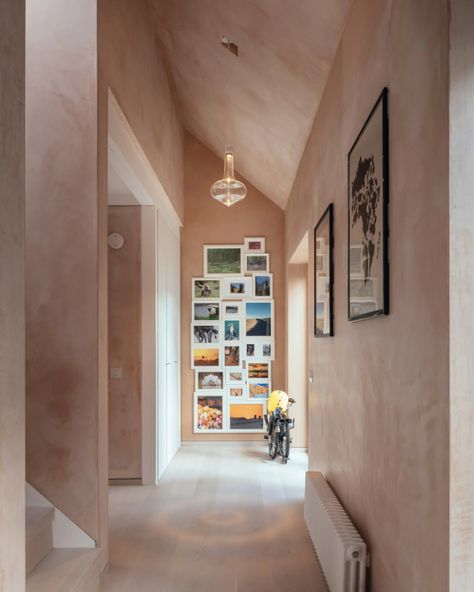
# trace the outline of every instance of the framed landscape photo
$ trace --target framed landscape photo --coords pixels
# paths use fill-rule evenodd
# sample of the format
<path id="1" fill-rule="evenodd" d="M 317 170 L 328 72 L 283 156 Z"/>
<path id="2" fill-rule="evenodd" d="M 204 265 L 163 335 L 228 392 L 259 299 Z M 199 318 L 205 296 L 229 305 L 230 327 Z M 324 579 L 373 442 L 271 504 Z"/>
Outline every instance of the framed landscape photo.
<path id="1" fill-rule="evenodd" d="M 239 384 L 245 382 L 245 375 L 244 371 L 240 368 L 226 368 L 226 381 L 228 385 L 233 384 Z"/>
<path id="2" fill-rule="evenodd" d="M 239 402 L 229 402 L 229 429 L 233 432 L 245 432 L 254 431 L 261 432 L 264 428 L 264 423 L 265 403 L 247 402 Z"/>
<path id="3" fill-rule="evenodd" d="M 220 370 L 222 362 L 221 357 L 221 351 L 220 347 L 208 346 L 197 347 L 193 347 L 191 351 L 191 364 L 193 369 L 197 369 Z"/>
<path id="4" fill-rule="evenodd" d="M 389 139 L 388 116 L 388 89 L 385 88 L 376 103 L 348 155 L 348 320 L 353 321 L 389 314 L 388 217 L 389 187 Z"/>
<path id="5" fill-rule="evenodd" d="M 224 428 L 224 422 L 223 418 L 224 414 L 223 396 L 221 395 L 195 393 L 194 410 L 194 432 L 221 432 Z"/>
<path id="6" fill-rule="evenodd" d="M 244 242 L 244 253 L 265 253 L 265 237 L 245 237 Z"/>
<path id="7" fill-rule="evenodd" d="M 252 293 L 252 278 L 244 276 L 241 277 L 225 278 L 222 279 L 222 298 L 251 298 L 253 294 Z"/>
<path id="8" fill-rule="evenodd" d="M 217 299 L 221 298 L 220 283 L 220 279 L 197 278 L 193 278 L 193 296 L 194 300 L 208 300 Z"/>
<path id="9" fill-rule="evenodd" d="M 203 321 L 207 322 L 220 320 L 220 302 L 213 301 L 211 302 L 197 302 L 193 301 L 193 321 Z"/>
<path id="10" fill-rule="evenodd" d="M 264 253 L 260 254 L 244 253 L 244 265 L 245 273 L 250 274 L 257 272 L 269 272 L 270 265 L 269 260 L 270 255 Z"/>
<path id="11" fill-rule="evenodd" d="M 270 362 L 247 362 L 247 375 L 248 379 L 270 379 Z"/>
<path id="12" fill-rule="evenodd" d="M 228 385 L 227 388 L 227 395 L 229 398 L 236 399 L 243 399 L 245 395 L 245 387 L 244 383 L 239 385 L 235 384 L 236 385 Z"/>
<path id="13" fill-rule="evenodd" d="M 221 303 L 224 317 L 227 318 L 231 317 L 233 318 L 237 317 L 241 317 L 243 313 L 243 301 L 225 301 Z"/>
<path id="14" fill-rule="evenodd" d="M 224 390 L 224 376 L 223 371 L 219 371 L 195 370 L 196 378 L 196 383 L 195 387 L 196 391 L 220 390 Z"/>
<path id="15" fill-rule="evenodd" d="M 239 276 L 243 274 L 242 263 L 242 255 L 243 247 L 240 245 L 204 245 L 204 276 L 209 277 L 234 276 Z"/>
<path id="16" fill-rule="evenodd" d="M 273 297 L 273 274 L 267 272 L 263 273 L 259 271 L 258 273 L 254 273 L 252 278 L 253 284 L 253 297 L 256 299 L 260 298 L 267 299 Z"/>
<path id="17" fill-rule="evenodd" d="M 250 339 L 274 337 L 274 325 L 273 304 L 273 300 L 263 301 L 257 300 L 259 301 L 249 301 L 245 302 L 245 325 L 247 341 L 251 343 Z"/>
<path id="18" fill-rule="evenodd" d="M 192 340 L 193 344 L 215 344 L 220 342 L 220 324 L 201 325 L 203 324 L 193 324 L 192 329 Z"/>
<path id="19" fill-rule="evenodd" d="M 265 400 L 269 397 L 270 391 L 270 382 L 267 380 L 260 380 L 253 382 L 248 382 L 247 389 L 248 387 L 248 391 L 247 395 L 249 399 L 261 399 Z"/>
<path id="20" fill-rule="evenodd" d="M 325 211 L 314 229 L 314 333 L 315 337 L 328 337 L 334 335 L 333 320 L 333 292 L 334 270 L 333 254 L 334 244 L 333 217 L 333 204 L 330 204 Z"/>

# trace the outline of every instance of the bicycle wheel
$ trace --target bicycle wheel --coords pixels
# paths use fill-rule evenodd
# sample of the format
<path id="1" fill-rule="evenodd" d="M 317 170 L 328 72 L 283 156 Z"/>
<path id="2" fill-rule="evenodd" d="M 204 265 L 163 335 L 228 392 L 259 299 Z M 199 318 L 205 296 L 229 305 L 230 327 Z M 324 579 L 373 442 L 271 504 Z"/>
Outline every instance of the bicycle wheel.
<path id="1" fill-rule="evenodd" d="M 284 424 L 281 442 L 281 452 L 282 464 L 286 464 L 288 460 L 290 451 L 290 444 L 291 440 L 290 436 L 290 432 L 288 424 Z"/>
<path id="2" fill-rule="evenodd" d="M 272 460 L 276 458 L 278 450 L 277 438 L 277 434 L 275 432 L 274 425 L 269 436 L 269 455 Z"/>

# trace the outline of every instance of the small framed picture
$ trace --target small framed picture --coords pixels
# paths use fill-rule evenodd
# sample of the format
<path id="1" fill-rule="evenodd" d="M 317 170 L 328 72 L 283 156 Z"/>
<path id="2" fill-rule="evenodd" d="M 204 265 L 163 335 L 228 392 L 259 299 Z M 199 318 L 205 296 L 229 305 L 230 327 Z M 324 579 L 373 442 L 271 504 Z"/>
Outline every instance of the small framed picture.
<path id="1" fill-rule="evenodd" d="M 257 380 L 259 381 L 249 382 L 247 386 L 247 395 L 249 399 L 262 399 L 266 400 L 269 396 L 271 389 L 269 380 Z"/>
<path id="2" fill-rule="evenodd" d="M 265 237 L 245 237 L 244 242 L 244 253 L 265 253 Z"/>
<path id="3" fill-rule="evenodd" d="M 253 297 L 257 299 L 258 298 L 268 299 L 273 297 L 273 273 L 267 273 L 257 272 L 259 273 L 254 273 L 252 278 L 253 284 Z"/>
<path id="4" fill-rule="evenodd" d="M 248 379 L 270 379 L 270 362 L 247 362 L 247 375 Z"/>
<path id="5" fill-rule="evenodd" d="M 192 283 L 193 296 L 194 300 L 206 300 L 221 299 L 221 294 L 220 281 L 219 279 L 197 278 L 193 278 Z"/>
<path id="6" fill-rule="evenodd" d="M 240 341 L 241 333 L 241 323 L 240 319 L 226 319 L 224 322 L 224 340 L 227 342 Z"/>
<path id="7" fill-rule="evenodd" d="M 241 245 L 204 245 L 204 276 L 209 277 L 234 276 L 239 276 L 243 274 L 242 258 L 243 248 Z"/>
<path id="8" fill-rule="evenodd" d="M 205 369 L 220 370 L 222 364 L 220 347 L 208 346 L 198 346 L 191 349 L 191 364 L 193 369 Z"/>
<path id="9" fill-rule="evenodd" d="M 229 384 L 235 383 L 239 384 L 244 382 L 245 380 L 245 373 L 243 369 L 231 368 L 227 368 L 226 371 L 226 383 Z"/>
<path id="10" fill-rule="evenodd" d="M 196 391 L 207 391 L 211 390 L 215 391 L 224 389 L 224 375 L 223 371 L 219 371 L 195 370 L 196 380 L 195 387 Z"/>
<path id="11" fill-rule="evenodd" d="M 252 278 L 243 276 L 242 277 L 224 278 L 222 280 L 222 298 L 252 298 Z"/>
<path id="12" fill-rule="evenodd" d="M 250 274 L 257 272 L 269 272 L 270 264 L 269 260 L 270 254 L 260 254 L 244 253 L 244 263 L 245 273 Z"/>
<path id="13" fill-rule="evenodd" d="M 224 428 L 224 411 L 223 396 L 221 395 L 195 393 L 194 410 L 194 432 L 222 432 Z"/>
<path id="14" fill-rule="evenodd" d="M 255 358 L 257 355 L 257 349 L 258 345 L 254 342 L 247 342 L 246 345 L 246 357 L 249 359 Z"/>
<path id="15" fill-rule="evenodd" d="M 196 302 L 194 300 L 192 304 L 193 308 L 193 321 L 203 321 L 207 322 L 212 321 L 220 321 L 220 302 L 216 301 Z"/>
<path id="16" fill-rule="evenodd" d="M 207 325 L 199 324 L 192 324 L 192 344 L 216 344 L 220 342 L 220 324 L 211 324 Z"/>
<path id="17" fill-rule="evenodd" d="M 240 345 L 226 345 L 224 348 L 224 363 L 225 367 L 234 367 L 241 368 L 241 362 Z"/>
<path id="18" fill-rule="evenodd" d="M 270 337 L 274 338 L 274 317 L 273 310 L 274 304 L 273 300 L 259 301 L 245 301 L 245 323 L 247 342 L 251 343 L 251 340 L 258 338 L 266 338 Z"/>
<path id="19" fill-rule="evenodd" d="M 233 401 L 229 403 L 229 429 L 233 432 L 262 432 L 264 428 L 264 417 L 266 406 L 265 402 L 239 402 Z"/>
<path id="20" fill-rule="evenodd" d="M 273 343 L 269 342 L 267 342 L 261 344 L 262 349 L 261 356 L 265 358 L 267 357 L 271 359 L 274 359 L 273 350 L 274 350 Z"/>
<path id="21" fill-rule="evenodd" d="M 234 398 L 243 399 L 245 396 L 245 387 L 244 383 L 239 385 L 228 385 L 227 388 L 227 396 L 230 398 L 236 399 Z"/>
<path id="22" fill-rule="evenodd" d="M 315 337 L 329 337 L 334 335 L 333 322 L 333 287 L 334 267 L 333 256 L 334 244 L 333 221 L 333 204 L 330 203 L 318 222 L 314 230 L 314 333 Z"/>
<path id="23" fill-rule="evenodd" d="M 223 314 L 225 318 L 232 317 L 232 318 L 237 317 L 241 317 L 243 314 L 243 301 L 223 301 L 222 306 Z"/>

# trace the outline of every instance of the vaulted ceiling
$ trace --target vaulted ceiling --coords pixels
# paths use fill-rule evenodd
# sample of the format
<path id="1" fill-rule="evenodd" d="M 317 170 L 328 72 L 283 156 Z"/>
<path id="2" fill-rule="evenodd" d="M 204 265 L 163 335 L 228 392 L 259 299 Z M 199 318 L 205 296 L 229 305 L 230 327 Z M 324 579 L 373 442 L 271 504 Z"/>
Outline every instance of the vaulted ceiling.
<path id="1" fill-rule="evenodd" d="M 149 0 L 157 16 L 158 34 L 164 48 L 185 128 L 221 157 L 226 143 L 234 147 L 236 169 L 261 191 L 284 209 L 286 204 L 339 42 L 352 0 Z M 222 34 L 238 46 L 238 57 L 220 44 Z"/>

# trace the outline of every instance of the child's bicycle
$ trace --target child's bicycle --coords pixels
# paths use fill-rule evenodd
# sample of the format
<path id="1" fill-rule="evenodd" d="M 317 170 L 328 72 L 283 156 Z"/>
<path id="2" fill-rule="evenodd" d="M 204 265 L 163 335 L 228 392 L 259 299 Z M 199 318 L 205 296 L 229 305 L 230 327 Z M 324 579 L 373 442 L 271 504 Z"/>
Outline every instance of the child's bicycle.
<path id="1" fill-rule="evenodd" d="M 279 454 L 283 464 L 286 464 L 289 458 L 291 444 L 292 440 L 290 432 L 294 427 L 294 419 L 289 418 L 288 413 L 289 407 L 295 403 L 295 399 L 286 397 L 286 401 L 284 401 L 283 406 L 278 405 L 269 415 L 265 415 L 265 419 L 267 427 L 267 433 L 264 439 L 268 439 L 269 455 L 272 460 Z"/>

